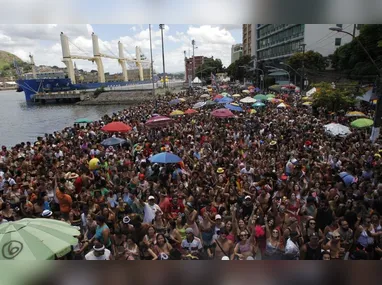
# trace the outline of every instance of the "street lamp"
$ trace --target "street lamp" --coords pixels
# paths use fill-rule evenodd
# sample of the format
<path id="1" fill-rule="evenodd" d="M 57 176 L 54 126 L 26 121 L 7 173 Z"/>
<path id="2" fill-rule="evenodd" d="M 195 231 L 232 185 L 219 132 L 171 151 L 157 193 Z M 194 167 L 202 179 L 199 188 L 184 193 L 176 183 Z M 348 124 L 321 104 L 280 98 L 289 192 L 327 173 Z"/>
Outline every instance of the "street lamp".
<path id="1" fill-rule="evenodd" d="M 373 143 L 378 139 L 380 131 L 380 127 L 382 124 L 382 102 L 381 97 L 379 94 L 377 97 L 376 109 L 374 119 L 374 123 L 370 139 Z M 378 72 L 378 77 L 376 92 L 377 93 L 380 91 L 381 85 L 382 72 L 374 60 L 364 46 L 359 39 L 352 34 L 346 31 L 339 27 L 332 27 L 328 30 L 344 33 L 351 36 L 354 40 L 355 39 L 367 55 L 369 59 Z"/>
<path id="2" fill-rule="evenodd" d="M 294 83 L 296 86 L 296 74 L 298 74 L 301 78 L 301 75 L 293 68 L 289 65 L 283 62 L 279 62 L 279 64 L 287 66 L 293 70 L 295 74 Z"/>
<path id="3" fill-rule="evenodd" d="M 166 80 L 165 65 L 164 48 L 163 34 L 163 30 L 165 27 L 165 25 L 163 24 L 159 24 L 159 28 L 161 29 L 161 33 L 162 49 L 162 53 L 163 69 L 163 87 L 166 88 Z"/>
<path id="4" fill-rule="evenodd" d="M 288 75 L 288 86 L 290 83 L 290 74 L 287 70 L 279 68 L 272 66 L 264 66 L 268 68 L 273 68 L 276 72 L 276 70 L 280 70 L 286 72 Z"/>

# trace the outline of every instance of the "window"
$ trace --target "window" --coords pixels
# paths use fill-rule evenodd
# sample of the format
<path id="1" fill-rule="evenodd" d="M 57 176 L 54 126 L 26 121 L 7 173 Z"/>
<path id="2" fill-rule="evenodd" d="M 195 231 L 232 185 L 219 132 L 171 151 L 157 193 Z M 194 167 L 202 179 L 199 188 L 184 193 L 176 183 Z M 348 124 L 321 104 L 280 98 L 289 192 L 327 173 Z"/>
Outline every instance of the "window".
<path id="1" fill-rule="evenodd" d="M 336 38 L 335 41 L 335 46 L 340 46 L 341 44 L 341 38 Z"/>
<path id="2" fill-rule="evenodd" d="M 341 24 L 336 24 L 336 26 L 342 28 L 343 25 Z"/>

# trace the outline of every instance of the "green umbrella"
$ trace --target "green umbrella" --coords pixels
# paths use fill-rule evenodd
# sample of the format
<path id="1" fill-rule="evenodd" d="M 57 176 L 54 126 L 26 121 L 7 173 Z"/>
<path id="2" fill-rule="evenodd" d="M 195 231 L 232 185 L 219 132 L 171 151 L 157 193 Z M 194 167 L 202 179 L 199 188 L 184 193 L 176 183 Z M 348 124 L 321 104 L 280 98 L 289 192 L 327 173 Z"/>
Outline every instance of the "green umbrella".
<path id="1" fill-rule="evenodd" d="M 265 104 L 261 102 L 257 102 L 252 105 L 254 107 L 264 107 L 265 105 Z"/>
<path id="2" fill-rule="evenodd" d="M 92 123 L 93 121 L 89 119 L 85 118 L 82 118 L 78 119 L 74 122 L 77 123 Z"/>
<path id="3" fill-rule="evenodd" d="M 45 219 L 41 218 L 31 219 L 27 218 L 14 222 L 8 222 L 0 225 L 0 247 L 2 250 L 0 253 L 0 260 L 49 260 L 64 256 L 72 250 L 72 247 L 78 243 L 76 236 L 80 235 L 80 233 L 76 228 L 64 222 L 52 219 Z"/>
<path id="4" fill-rule="evenodd" d="M 363 128 L 372 126 L 374 122 L 373 121 L 373 120 L 365 118 L 361 118 L 356 120 L 352 122 L 351 121 L 351 126 L 357 128 Z"/>
<path id="5" fill-rule="evenodd" d="M 225 97 L 229 96 L 231 95 L 226 92 L 224 92 L 220 94 Z"/>
<path id="6" fill-rule="evenodd" d="M 273 94 L 268 94 L 266 95 L 267 99 L 271 98 L 275 98 L 276 96 Z"/>
<path id="7" fill-rule="evenodd" d="M 280 91 L 282 87 L 281 85 L 273 85 L 268 88 L 270 90 L 276 91 Z"/>
<path id="8" fill-rule="evenodd" d="M 262 94 L 256 94 L 258 95 L 254 96 L 254 99 L 259 100 L 267 100 L 267 96 Z"/>

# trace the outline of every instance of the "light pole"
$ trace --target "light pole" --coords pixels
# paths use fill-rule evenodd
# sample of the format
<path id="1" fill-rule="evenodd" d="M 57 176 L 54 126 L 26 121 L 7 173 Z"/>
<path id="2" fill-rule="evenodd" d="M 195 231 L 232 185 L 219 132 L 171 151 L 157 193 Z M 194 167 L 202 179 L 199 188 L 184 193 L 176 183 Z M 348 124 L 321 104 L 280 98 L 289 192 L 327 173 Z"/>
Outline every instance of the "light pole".
<path id="1" fill-rule="evenodd" d="M 193 64 L 192 72 L 193 80 L 195 77 L 195 40 L 192 40 L 193 52 L 193 60 L 192 64 Z"/>
<path id="2" fill-rule="evenodd" d="M 164 48 L 163 32 L 164 28 L 165 25 L 163 24 L 159 24 L 159 28 L 161 29 L 161 33 L 162 49 L 162 53 L 163 69 L 163 87 L 166 88 L 166 80 L 165 65 Z"/>
<path id="3" fill-rule="evenodd" d="M 370 139 L 374 144 L 377 139 L 378 139 L 380 131 L 380 128 L 382 124 L 382 105 L 381 94 L 377 94 L 380 92 L 382 85 L 381 87 L 382 72 L 370 54 L 361 42 L 355 35 L 343 30 L 342 28 L 338 27 L 331 27 L 330 30 L 339 32 L 344 33 L 349 35 L 358 42 L 358 43 L 367 55 L 369 59 L 372 63 L 373 65 L 376 69 L 378 76 L 376 87 L 377 99 L 375 114 L 374 118 L 374 122 Z"/>
<path id="4" fill-rule="evenodd" d="M 301 78 L 301 75 L 294 69 L 289 65 L 283 62 L 280 62 L 279 64 L 287 66 L 293 70 L 295 74 L 294 84 L 296 85 L 296 74 L 298 74 Z"/>
<path id="5" fill-rule="evenodd" d="M 151 28 L 151 24 L 149 24 L 149 30 L 150 44 L 150 48 L 151 64 L 152 81 L 152 92 L 153 98 L 155 98 L 155 103 L 157 107 L 157 101 L 155 97 L 155 92 L 154 77 L 153 61 L 152 44 Z"/>
<path id="6" fill-rule="evenodd" d="M 304 89 L 305 83 L 304 85 L 305 81 L 305 69 L 304 62 L 305 52 L 305 48 L 306 44 L 300 44 L 300 47 L 302 47 L 303 56 L 302 59 L 302 68 L 301 85 L 301 94 Z"/>
<path id="7" fill-rule="evenodd" d="M 288 86 L 290 83 L 290 74 L 287 70 L 279 68 L 272 66 L 264 66 L 268 68 L 273 68 L 275 70 L 280 70 L 286 72 L 288 75 L 288 83 L 289 81 Z"/>

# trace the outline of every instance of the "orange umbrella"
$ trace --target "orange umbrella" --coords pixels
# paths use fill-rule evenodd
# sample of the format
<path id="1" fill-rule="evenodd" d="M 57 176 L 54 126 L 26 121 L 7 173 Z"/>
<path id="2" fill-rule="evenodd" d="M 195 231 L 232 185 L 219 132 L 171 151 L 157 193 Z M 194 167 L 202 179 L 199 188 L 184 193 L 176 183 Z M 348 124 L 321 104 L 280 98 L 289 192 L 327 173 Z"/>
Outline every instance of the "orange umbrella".
<path id="1" fill-rule="evenodd" d="M 188 114 L 188 115 L 197 113 L 199 112 L 193 109 L 187 109 L 184 113 L 184 114 Z"/>

